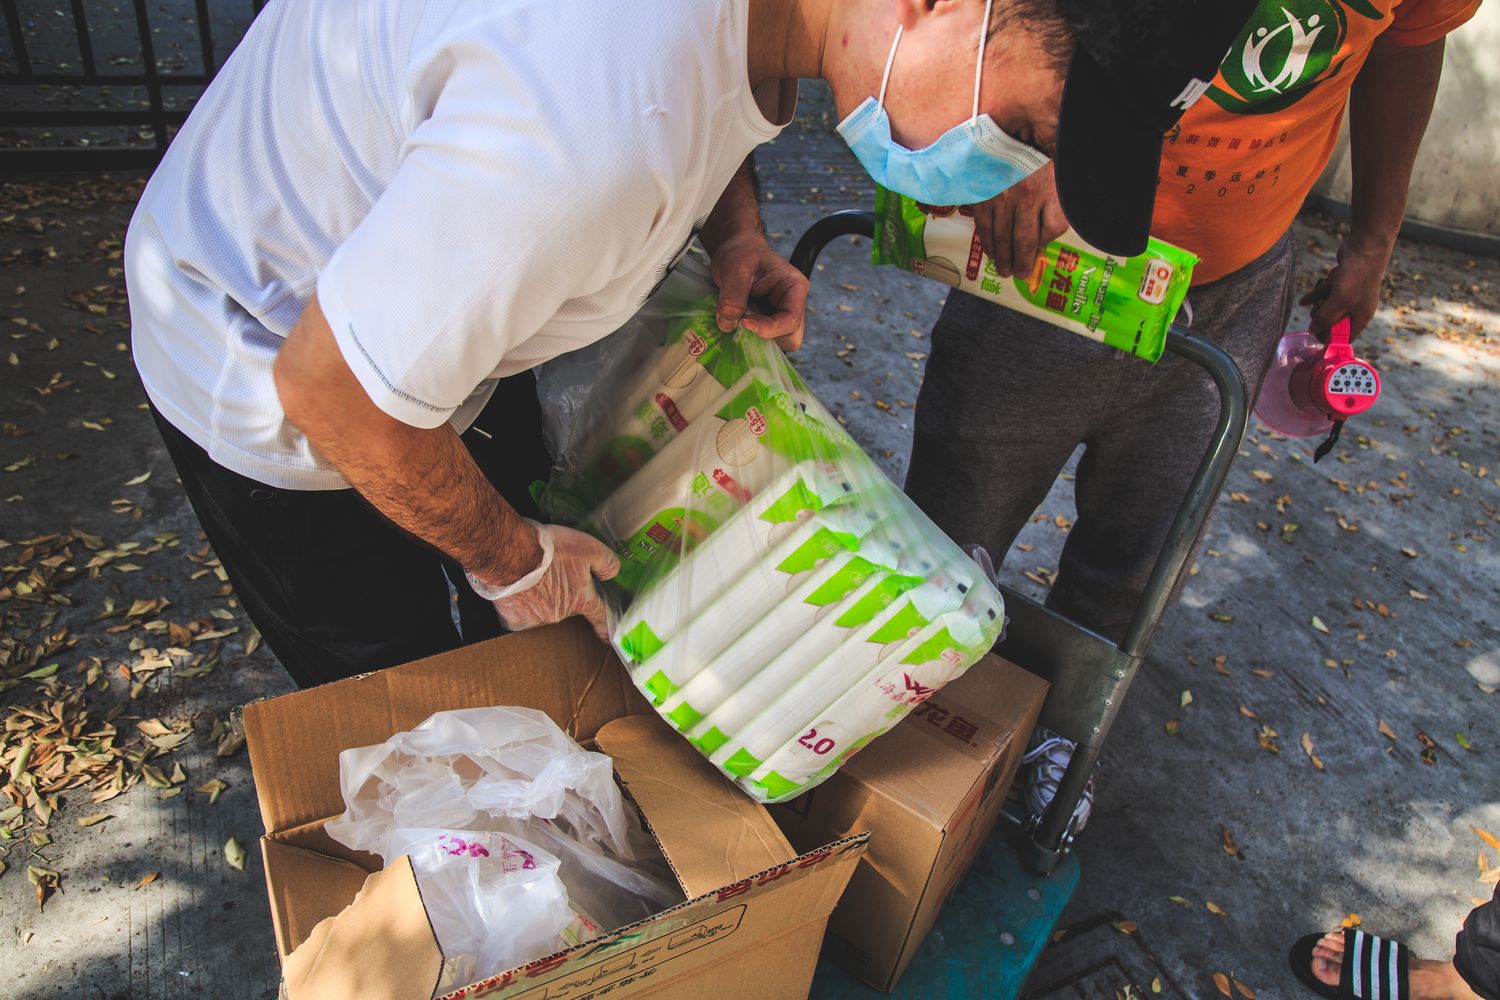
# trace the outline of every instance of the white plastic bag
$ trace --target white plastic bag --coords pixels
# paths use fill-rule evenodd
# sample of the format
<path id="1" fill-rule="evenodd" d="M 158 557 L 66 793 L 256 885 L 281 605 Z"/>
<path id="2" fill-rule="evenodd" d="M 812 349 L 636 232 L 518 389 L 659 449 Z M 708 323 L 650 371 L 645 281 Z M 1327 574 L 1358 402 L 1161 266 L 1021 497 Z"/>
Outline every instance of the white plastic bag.
<path id="1" fill-rule="evenodd" d="M 340 756 L 340 780 L 347 811 L 327 824 L 328 835 L 347 846 L 379 855 L 386 863 L 409 854 L 445 962 L 439 993 L 538 958 L 653 914 L 683 898 L 659 851 L 619 792 L 608 756 L 583 750 L 543 712 L 524 708 L 495 707 L 436 712 L 415 729 L 394 735 L 383 744 L 345 750 Z"/>
<path id="2" fill-rule="evenodd" d="M 668 721 L 743 789 L 760 801 L 782 802 L 812 787 L 990 649 L 1004 626 L 1003 599 L 989 578 L 891 483 L 819 402 L 776 346 L 743 330 L 725 334 L 716 327 L 716 291 L 701 266 L 685 261 L 625 327 L 595 345 L 548 362 L 537 375 L 556 469 L 540 501 L 555 520 L 590 532 L 614 548 L 623 568 L 604 588 L 619 615 L 610 637 L 637 685 Z"/>

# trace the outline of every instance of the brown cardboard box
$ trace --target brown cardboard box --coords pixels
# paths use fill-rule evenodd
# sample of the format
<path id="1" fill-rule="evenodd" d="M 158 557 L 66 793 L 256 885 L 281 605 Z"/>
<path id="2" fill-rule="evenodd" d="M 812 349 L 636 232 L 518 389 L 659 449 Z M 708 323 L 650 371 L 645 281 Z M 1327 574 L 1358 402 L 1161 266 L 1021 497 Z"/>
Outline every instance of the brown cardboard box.
<path id="1" fill-rule="evenodd" d="M 1006 660 L 990 654 L 915 710 L 907 719 L 862 751 L 822 785 L 788 803 L 772 807 L 772 815 L 796 848 L 866 831 L 872 834 L 869 849 L 832 917 L 824 955 L 877 989 L 892 990 L 935 921 L 939 910 L 994 825 L 1047 692 L 1047 683 Z"/>
<path id="2" fill-rule="evenodd" d="M 252 704 L 243 714 L 265 829 L 262 848 L 278 950 L 283 958 L 283 996 L 295 1000 L 428 1000 L 442 963 L 409 862 L 403 858 L 375 876 L 380 859 L 345 848 L 323 833 L 324 822 L 343 811 L 337 757 L 344 748 L 374 744 L 420 723 L 435 711 L 489 705 L 541 708 L 579 741 L 593 740 L 615 760 L 617 780 L 639 809 L 684 888 L 685 902 L 646 920 L 447 995 L 457 997 L 581 1000 L 650 996 L 664 1000 L 806 997 L 828 916 L 865 848 L 865 837 L 842 838 L 797 856 L 762 807 L 737 790 L 662 722 L 635 690 L 622 666 L 580 621 L 505 637 L 395 668 Z"/>

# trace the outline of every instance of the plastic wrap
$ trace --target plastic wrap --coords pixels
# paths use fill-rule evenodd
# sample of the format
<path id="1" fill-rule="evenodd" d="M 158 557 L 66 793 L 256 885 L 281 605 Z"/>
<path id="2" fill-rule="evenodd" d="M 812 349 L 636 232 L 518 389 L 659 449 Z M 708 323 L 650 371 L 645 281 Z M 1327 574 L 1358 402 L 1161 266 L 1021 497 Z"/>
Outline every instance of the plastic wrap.
<path id="1" fill-rule="evenodd" d="M 603 587 L 618 617 L 611 640 L 652 705 L 716 765 L 759 801 L 781 802 L 816 784 L 991 648 L 1004 626 L 1003 601 L 991 581 L 888 480 L 813 395 L 778 348 L 745 330 L 721 334 L 714 321 L 716 296 L 701 266 L 681 264 L 629 325 L 593 347 L 547 364 L 538 379 L 558 467 L 540 500 L 554 519 L 594 534 L 619 553 L 623 571 Z"/>
<path id="2" fill-rule="evenodd" d="M 435 713 L 414 730 L 396 734 L 383 744 L 345 750 L 340 756 L 340 780 L 347 811 L 327 824 L 328 835 L 349 847 L 377 854 L 386 862 L 409 855 L 445 962 L 438 993 L 547 955 L 655 913 L 683 898 L 663 858 L 616 786 L 609 757 L 581 749 L 546 714 L 532 709 L 495 707 Z"/>
<path id="3" fill-rule="evenodd" d="M 1111 256 L 1090 246 L 1071 230 L 1042 249 L 1031 271 L 1003 278 L 981 246 L 967 207 L 924 205 L 908 197 L 877 187 L 875 236 L 871 255 L 875 264 L 891 264 L 997 303 L 1155 363 L 1164 351 L 1166 333 L 1187 292 L 1198 257 L 1163 241 L 1150 239 L 1145 253 L 1128 259 Z"/>

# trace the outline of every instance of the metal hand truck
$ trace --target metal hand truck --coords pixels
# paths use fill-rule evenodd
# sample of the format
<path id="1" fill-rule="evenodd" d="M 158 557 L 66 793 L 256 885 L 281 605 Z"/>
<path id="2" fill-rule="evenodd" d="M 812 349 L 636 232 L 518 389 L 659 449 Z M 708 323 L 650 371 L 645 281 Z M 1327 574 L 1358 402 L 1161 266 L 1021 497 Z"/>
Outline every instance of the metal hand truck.
<path id="1" fill-rule="evenodd" d="M 1124 638 L 1117 644 L 1001 584 L 1009 625 L 995 652 L 1050 682 L 1051 687 L 1039 723 L 1078 744 L 1052 803 L 1040 816 L 1005 814 L 977 863 L 948 900 L 934 930 L 894 991 L 896 997 L 978 997 L 1008 1000 L 1019 994 L 1079 880 L 1080 868 L 1071 851 L 1070 821 L 1127 691 L 1138 670 L 1243 439 L 1248 421 L 1247 389 L 1236 363 L 1218 345 L 1173 327 L 1168 333 L 1165 349 L 1202 367 L 1217 385 L 1221 407 L 1214 435 L 1180 506 Z M 844 211 L 820 219 L 803 234 L 789 260 L 810 279 L 818 253 L 840 236 L 873 237 L 875 217 L 869 212 Z M 882 995 L 824 963 L 811 991 L 815 1000 Z"/>

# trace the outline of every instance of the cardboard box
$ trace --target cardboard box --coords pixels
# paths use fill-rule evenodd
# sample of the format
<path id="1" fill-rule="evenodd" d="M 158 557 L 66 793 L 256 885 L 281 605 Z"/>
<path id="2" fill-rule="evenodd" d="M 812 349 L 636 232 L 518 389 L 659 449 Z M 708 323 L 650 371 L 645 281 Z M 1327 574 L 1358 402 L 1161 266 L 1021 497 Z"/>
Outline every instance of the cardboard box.
<path id="1" fill-rule="evenodd" d="M 624 668 L 581 621 L 509 636 L 379 672 L 253 704 L 244 710 L 245 729 L 266 833 L 261 842 L 278 951 L 283 958 L 283 995 L 293 1000 L 429 1000 L 443 960 L 427 920 L 410 863 L 404 857 L 378 875 L 379 858 L 343 847 L 324 833 L 324 822 L 343 811 L 337 758 L 341 749 L 374 744 L 420 723 L 436 710 L 514 704 L 544 710 L 579 742 L 592 740 L 615 759 L 617 779 L 643 815 L 684 889 L 687 901 L 644 921 L 446 995 L 460 997 L 584 1000 L 650 996 L 664 1000 L 806 997 L 828 916 L 865 848 L 866 837 L 839 838 L 798 856 L 762 808 L 737 790 L 661 720 L 633 687 Z"/>
<path id="2" fill-rule="evenodd" d="M 1047 693 L 1047 683 L 1008 661 L 990 654 L 917 708 L 907 719 L 863 750 L 822 785 L 788 803 L 772 807 L 772 814 L 796 849 L 868 830 L 873 835 L 869 846 L 831 920 L 824 955 L 875 988 L 888 991 L 894 987 L 934 923 L 942 905 L 993 828 Z"/>

